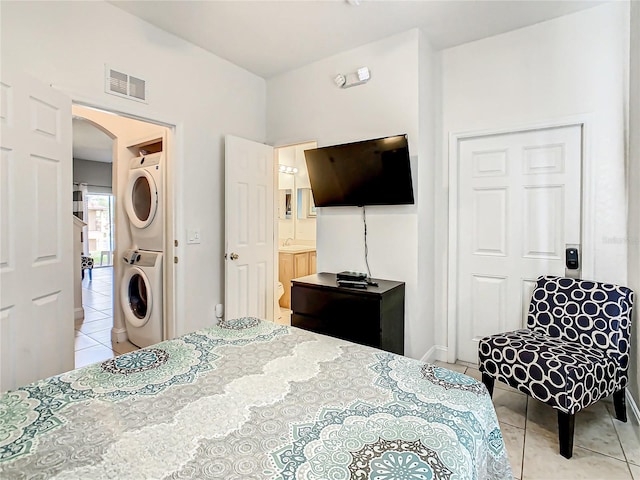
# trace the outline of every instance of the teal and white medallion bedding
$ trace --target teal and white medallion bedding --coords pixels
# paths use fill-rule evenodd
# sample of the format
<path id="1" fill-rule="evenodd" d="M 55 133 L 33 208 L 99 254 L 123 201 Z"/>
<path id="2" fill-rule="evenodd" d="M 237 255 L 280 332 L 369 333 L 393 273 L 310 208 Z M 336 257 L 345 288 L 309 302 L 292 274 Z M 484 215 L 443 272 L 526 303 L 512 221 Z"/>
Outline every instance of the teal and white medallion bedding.
<path id="1" fill-rule="evenodd" d="M 246 317 L 28 385 L 0 396 L 0 478 L 115 479 L 255 479 L 362 480 L 509 479 L 513 478 L 493 405 L 483 385 L 470 377 L 404 357 L 297 329 Z"/>

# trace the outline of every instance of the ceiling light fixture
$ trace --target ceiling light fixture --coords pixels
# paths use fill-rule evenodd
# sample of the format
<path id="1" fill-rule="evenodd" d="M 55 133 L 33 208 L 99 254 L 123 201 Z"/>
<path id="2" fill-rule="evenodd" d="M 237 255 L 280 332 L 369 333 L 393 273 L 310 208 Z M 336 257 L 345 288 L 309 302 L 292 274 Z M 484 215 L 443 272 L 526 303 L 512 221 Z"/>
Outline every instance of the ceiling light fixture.
<path id="1" fill-rule="evenodd" d="M 349 88 L 354 86 L 361 85 L 369 81 L 371 77 L 370 71 L 368 67 L 360 67 L 356 72 L 345 75 L 343 74 L 337 74 L 334 78 L 334 83 L 340 88 Z"/>

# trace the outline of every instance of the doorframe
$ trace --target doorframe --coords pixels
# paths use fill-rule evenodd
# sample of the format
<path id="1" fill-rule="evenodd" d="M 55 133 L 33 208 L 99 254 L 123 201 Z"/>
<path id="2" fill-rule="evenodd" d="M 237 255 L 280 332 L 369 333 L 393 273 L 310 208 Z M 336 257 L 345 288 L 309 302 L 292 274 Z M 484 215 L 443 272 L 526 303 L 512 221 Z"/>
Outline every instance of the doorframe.
<path id="1" fill-rule="evenodd" d="M 279 219 L 277 214 L 279 206 L 279 150 L 306 144 L 314 143 L 316 148 L 318 148 L 318 141 L 317 140 L 310 140 L 281 144 L 273 147 L 274 151 L 274 190 L 273 194 L 274 222 L 274 285 L 277 285 L 279 281 Z M 279 315 L 279 308 L 280 310 L 279 300 L 275 300 L 275 294 L 273 307 L 275 316 L 277 307 Z M 315 243 L 317 256 L 317 219 L 316 222 L 316 234 Z M 295 200 L 297 203 L 297 191 L 291 193 Z M 294 218 L 294 222 L 298 220 Z M 274 317 L 274 322 L 277 320 Z"/>
<path id="2" fill-rule="evenodd" d="M 581 127 L 582 134 L 581 145 L 582 149 L 581 162 L 581 273 L 586 278 L 593 278 L 595 262 L 595 233 L 593 195 L 595 191 L 592 162 L 591 143 L 593 128 L 593 114 L 585 114 L 518 126 L 449 133 L 448 146 L 448 233 L 447 294 L 447 363 L 455 363 L 457 358 L 458 310 L 457 306 L 458 290 L 458 233 L 459 213 L 458 209 L 459 185 L 459 145 L 461 141 L 472 138 L 574 126 Z"/>
<path id="3" fill-rule="evenodd" d="M 128 105 L 125 109 L 120 105 L 84 95 L 70 88 L 50 83 L 50 87 L 70 97 L 71 104 L 102 111 L 123 117 L 163 126 L 169 130 L 170 134 L 167 139 L 166 159 L 165 178 L 165 242 L 166 250 L 164 254 L 163 268 L 164 282 L 163 297 L 164 309 L 163 313 L 164 329 L 168 340 L 184 333 L 184 322 L 179 320 L 176 312 L 183 310 L 185 292 L 181 287 L 185 280 L 185 273 L 176 267 L 177 259 L 184 254 L 184 245 L 178 241 L 180 237 L 179 232 L 183 231 L 183 216 L 176 213 L 183 209 L 183 200 L 178 187 L 183 177 L 184 137 L 184 121 L 180 119 L 154 111 L 150 112 L 143 110 L 140 105 Z"/>

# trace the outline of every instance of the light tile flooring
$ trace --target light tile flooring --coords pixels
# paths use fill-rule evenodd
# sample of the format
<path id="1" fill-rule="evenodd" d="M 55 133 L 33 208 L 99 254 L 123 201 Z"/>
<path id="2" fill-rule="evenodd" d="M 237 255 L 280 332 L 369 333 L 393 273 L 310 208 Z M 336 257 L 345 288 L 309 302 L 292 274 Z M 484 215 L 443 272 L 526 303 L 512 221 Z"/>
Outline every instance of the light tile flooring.
<path id="1" fill-rule="evenodd" d="M 93 268 L 92 276 L 93 280 L 89 280 L 88 271 L 82 282 L 83 307 L 85 315 L 83 320 L 75 320 L 75 368 L 102 361 L 137 349 L 139 348 L 129 342 L 119 343 L 111 343 L 111 330 L 113 326 L 113 268 L 109 267 Z"/>
<path id="2" fill-rule="evenodd" d="M 498 417 L 515 478 L 519 479 L 562 480 L 586 479 L 601 480 L 640 480 L 640 426 L 631 409 L 627 406 L 628 423 L 623 423 L 615 419 L 612 400 L 607 398 L 578 413 L 575 422 L 574 445 L 573 457 L 568 460 L 558 454 L 557 415 L 555 410 L 500 382 L 495 382 L 493 401 Z M 481 380 L 481 375 L 476 366 L 435 362 L 436 364 Z"/>

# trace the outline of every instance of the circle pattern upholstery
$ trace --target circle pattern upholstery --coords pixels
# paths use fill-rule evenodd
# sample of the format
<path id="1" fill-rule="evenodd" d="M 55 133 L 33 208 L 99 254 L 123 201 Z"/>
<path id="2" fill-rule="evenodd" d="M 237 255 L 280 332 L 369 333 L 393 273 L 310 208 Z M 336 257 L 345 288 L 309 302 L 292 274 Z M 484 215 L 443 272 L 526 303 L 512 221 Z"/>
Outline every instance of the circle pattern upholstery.
<path id="1" fill-rule="evenodd" d="M 561 277 L 546 276 L 539 278 L 530 303 L 527 324 L 528 328 L 551 337 L 557 337 L 567 341 L 578 342 L 587 347 L 594 347 L 605 351 L 607 355 L 617 359 L 622 368 L 626 368 L 629 361 L 629 342 L 631 322 L 631 311 L 633 303 L 633 292 L 628 288 L 616 285 Z"/>
<path id="2" fill-rule="evenodd" d="M 573 414 L 602 398 L 624 388 L 628 381 L 629 343 L 634 294 L 630 289 L 616 285 L 559 277 L 546 276 L 538 278 L 530 304 L 526 329 L 485 337 L 479 342 L 479 358 L 481 371 L 533 397 L 569 414 Z"/>

